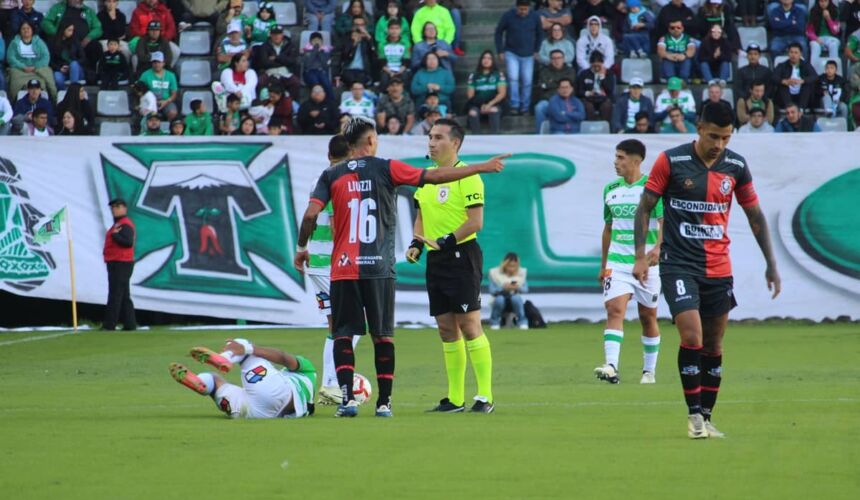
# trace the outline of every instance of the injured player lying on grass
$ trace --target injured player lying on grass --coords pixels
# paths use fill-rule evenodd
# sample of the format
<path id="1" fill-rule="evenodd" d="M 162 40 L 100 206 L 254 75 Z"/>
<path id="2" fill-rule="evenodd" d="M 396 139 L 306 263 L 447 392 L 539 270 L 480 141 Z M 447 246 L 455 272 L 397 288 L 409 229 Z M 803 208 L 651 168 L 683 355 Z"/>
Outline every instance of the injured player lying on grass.
<path id="1" fill-rule="evenodd" d="M 314 411 L 313 400 L 316 383 L 316 371 L 312 363 L 302 356 L 294 355 L 272 348 L 252 345 L 250 341 L 243 339 L 229 339 L 220 354 L 205 347 L 195 347 L 190 352 L 191 357 L 202 363 L 209 365 L 226 374 L 238 363 L 241 371 L 242 387 L 232 384 L 216 373 L 205 372 L 197 374 L 182 364 L 172 362 L 169 369 L 173 379 L 199 394 L 211 397 L 218 409 L 232 418 L 297 418 L 312 415 Z"/>

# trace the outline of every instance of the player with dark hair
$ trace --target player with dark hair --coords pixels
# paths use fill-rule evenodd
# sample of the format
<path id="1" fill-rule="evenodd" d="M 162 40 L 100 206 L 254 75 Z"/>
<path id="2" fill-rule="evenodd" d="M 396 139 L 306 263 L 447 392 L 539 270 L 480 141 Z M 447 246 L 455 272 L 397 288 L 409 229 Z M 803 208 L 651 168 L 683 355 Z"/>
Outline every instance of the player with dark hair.
<path id="1" fill-rule="evenodd" d="M 646 248 L 647 262 L 652 268 L 643 286 L 632 274 L 635 251 L 632 236 L 635 211 L 649 176 L 641 173 L 641 165 L 646 153 L 645 144 L 635 139 L 626 139 L 616 146 L 614 167 L 618 178 L 606 185 L 603 192 L 605 226 L 602 235 L 601 271 L 598 278 L 604 289 L 604 300 L 607 316 L 603 338 L 604 342 L 605 362 L 594 370 L 596 377 L 615 385 L 619 381 L 618 372 L 620 349 L 624 337 L 623 326 L 628 303 L 631 297 L 635 297 L 638 304 L 638 316 L 643 329 L 641 340 L 644 351 L 641 384 L 652 384 L 656 382 L 655 377 L 660 341 L 660 335 L 657 320 L 657 306 L 660 293 L 660 285 L 658 268 L 663 210 L 662 202 L 658 201 L 649 218 Z"/>
<path id="2" fill-rule="evenodd" d="M 333 338 L 331 328 L 330 276 L 333 241 L 331 224 L 332 208 L 330 201 L 318 215 L 315 227 L 308 243 L 309 260 L 305 272 L 314 288 L 318 306 L 320 313 L 327 317 L 329 332 L 325 342 L 323 354 L 323 370 L 321 384 L 318 394 L 318 402 L 323 405 L 340 403 L 342 397 L 336 376 L 333 355 Z M 330 139 L 328 147 L 328 159 L 331 167 L 348 159 L 350 151 L 346 138 L 341 135 L 335 135 Z M 353 348 L 358 343 L 359 336 L 354 336 L 353 341 Z M 313 190 L 316 185 L 316 179 L 310 189 Z"/>
<path id="3" fill-rule="evenodd" d="M 483 225 L 484 187 L 480 176 L 475 175 L 452 183 L 425 186 L 418 189 L 414 196 L 417 215 L 414 224 L 415 238 L 406 253 L 407 261 L 414 263 L 418 261 L 426 245 L 427 251 L 426 284 L 429 297 L 430 314 L 435 317 L 441 338 L 448 381 L 448 395 L 430 411 L 448 413 L 459 413 L 465 411 L 465 383 L 467 350 L 471 359 L 478 390 L 471 412 L 490 413 L 495 409 L 492 391 L 492 360 L 490 344 L 481 326 L 481 288 L 483 255 L 477 240 L 477 233 Z M 429 134 L 429 156 L 435 163 L 427 170 L 451 170 L 464 168 L 467 164 L 457 158 L 465 136 L 463 128 L 454 120 L 442 119 L 436 121 Z"/>
<path id="4" fill-rule="evenodd" d="M 374 121 L 352 116 L 345 124 L 343 134 L 351 148 L 351 158 L 323 172 L 311 197 L 309 205 L 303 217 L 294 264 L 301 272 L 309 257 L 306 245 L 321 210 L 331 200 L 333 211 L 333 245 L 331 277 L 332 328 L 334 339 L 333 348 L 337 377 L 342 393 L 342 402 L 334 416 L 355 417 L 359 410 L 352 391 L 355 358 L 352 346 L 352 336 L 364 334 L 366 326 L 373 338 L 378 388 L 376 416 L 391 417 L 391 399 L 395 362 L 393 337 L 394 331 L 394 251 L 396 208 L 396 187 L 402 185 L 418 186 L 450 182 L 481 173 L 500 172 L 506 155 L 495 157 L 487 162 L 456 169 L 418 169 L 396 160 L 384 160 L 375 156 L 379 144 Z"/>
<path id="5" fill-rule="evenodd" d="M 646 250 L 649 222 L 653 210 L 661 199 L 664 204 L 665 222 L 660 257 L 660 275 L 665 298 L 681 338 L 678 359 L 678 367 L 688 410 L 688 436 L 693 439 L 725 436 L 710 422 L 721 381 L 722 343 L 730 310 L 736 306 L 727 232 L 731 202 L 734 194 L 746 214 L 753 234 L 765 258 L 766 264 L 765 279 L 774 299 L 780 292 L 781 285 L 765 216 L 761 209 L 745 159 L 727 148 L 733 132 L 733 113 L 727 102 L 708 102 L 704 106 L 697 125 L 698 140 L 660 153 L 652 168 L 636 213 L 634 234 L 635 252 L 634 276 L 644 284 L 648 278 L 649 264 Z"/>

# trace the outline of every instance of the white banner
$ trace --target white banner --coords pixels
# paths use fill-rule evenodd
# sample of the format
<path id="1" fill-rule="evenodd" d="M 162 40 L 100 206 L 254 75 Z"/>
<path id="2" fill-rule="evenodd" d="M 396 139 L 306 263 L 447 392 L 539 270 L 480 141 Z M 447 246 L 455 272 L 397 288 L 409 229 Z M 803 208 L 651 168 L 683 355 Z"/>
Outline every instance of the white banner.
<path id="1" fill-rule="evenodd" d="M 41 221 L 65 205 L 73 222 L 78 301 L 104 304 L 108 284 L 102 254 L 105 232 L 112 222 L 107 200 L 117 196 L 125 198 L 137 228 L 136 259 L 131 292 L 137 309 L 294 324 L 319 323 L 312 287 L 291 267 L 298 225 L 314 181 L 326 166 L 327 137 L 175 139 L 173 138 L 0 138 L 0 288 L 19 294 L 56 299 L 70 299 L 66 242 L 62 236 L 40 245 L 31 237 Z M 729 227 L 736 292 L 739 304 L 733 318 L 799 317 L 817 319 L 860 314 L 860 238 L 855 230 L 854 193 L 860 189 L 856 133 L 735 136 L 730 147 L 747 158 L 770 227 L 783 284 L 783 294 L 772 302 L 764 281 L 764 260 L 737 205 Z M 498 264 L 506 251 L 518 252 L 529 271 L 530 298 L 550 320 L 603 318 L 603 304 L 597 278 L 602 227 L 602 187 L 614 177 L 614 146 L 626 136 L 468 136 L 461 154 L 468 163 L 504 152 L 514 153 L 504 173 L 484 176 L 487 197 L 484 229 L 479 238 L 485 254 L 485 272 Z M 398 263 L 397 322 L 430 322 L 423 282 L 423 267 Z M 382 137 L 378 155 L 426 166 L 426 137 Z M 399 200 L 398 259 L 412 237 L 409 192 Z M 675 146 L 693 136 L 639 136 L 647 145 L 646 171 L 659 151 Z M 661 302 L 660 315 L 669 316 L 665 304 Z"/>

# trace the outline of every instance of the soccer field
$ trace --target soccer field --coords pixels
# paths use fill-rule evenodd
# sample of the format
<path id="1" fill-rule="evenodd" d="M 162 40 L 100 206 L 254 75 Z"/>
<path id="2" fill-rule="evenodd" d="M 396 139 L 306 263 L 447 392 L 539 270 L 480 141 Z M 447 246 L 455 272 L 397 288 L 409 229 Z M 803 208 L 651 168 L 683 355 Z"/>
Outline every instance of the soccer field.
<path id="1" fill-rule="evenodd" d="M 496 413 L 489 415 L 423 413 L 444 395 L 445 385 L 441 345 L 434 330 L 398 330 L 393 419 L 375 419 L 369 405 L 353 420 L 332 419 L 333 407 L 318 406 L 316 416 L 300 420 L 232 421 L 221 416 L 210 399 L 195 395 L 169 378 L 167 365 L 179 360 L 196 370 L 201 366 L 186 355 L 192 345 L 218 347 L 231 332 L 155 330 L 130 334 L 90 332 L 19 343 L 14 341 L 52 334 L 0 334 L 2 405 L 0 409 L 0 491 L 3 499 L 54 499 L 386 498 L 658 498 L 789 498 L 820 499 L 854 498 L 860 485 L 860 327 L 856 324 L 818 325 L 730 325 L 725 344 L 724 380 L 713 420 L 728 438 L 693 441 L 686 437 L 686 416 L 676 368 L 677 335 L 672 325 L 662 324 L 664 342 L 654 387 L 638 385 L 642 349 L 635 326 L 628 326 L 621 364 L 622 383 L 614 387 L 594 379 L 590 371 L 602 361 L 602 328 L 598 325 L 555 325 L 546 330 L 489 332 L 494 352 Z M 308 356 L 320 368 L 323 330 L 254 330 L 235 335 Z M 357 371 L 373 379 L 372 345 L 364 339 L 357 349 Z M 475 393 L 471 370 L 467 376 L 467 395 Z"/>

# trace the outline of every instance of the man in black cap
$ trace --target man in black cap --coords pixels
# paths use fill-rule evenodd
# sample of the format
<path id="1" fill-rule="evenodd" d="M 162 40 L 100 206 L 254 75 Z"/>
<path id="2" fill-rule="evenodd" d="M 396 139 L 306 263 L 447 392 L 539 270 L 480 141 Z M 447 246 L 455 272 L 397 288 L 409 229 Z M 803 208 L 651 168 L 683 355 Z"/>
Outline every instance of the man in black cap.
<path id="1" fill-rule="evenodd" d="M 148 22 L 148 28 L 145 36 L 141 37 L 137 45 L 135 54 L 137 58 L 137 64 L 136 69 L 138 76 L 152 67 L 152 54 L 159 52 L 163 55 L 165 68 L 169 68 L 173 66 L 173 55 L 169 41 L 162 36 L 162 27 L 160 21 L 155 20 Z"/>
<path id="2" fill-rule="evenodd" d="M 281 25 L 275 25 L 270 30 L 268 40 L 254 48 L 251 59 L 253 67 L 264 86 L 278 81 L 289 93 L 293 98 L 298 98 L 301 94 L 301 82 L 298 76 L 297 58 L 292 46 L 291 39 Z"/>
<path id="3" fill-rule="evenodd" d="M 749 98 L 751 86 L 754 81 L 761 81 L 766 83 L 765 93 L 765 97 L 770 97 L 772 90 L 771 84 L 772 76 L 772 71 L 765 65 L 761 64 L 760 60 L 761 56 L 761 49 L 759 45 L 755 43 L 750 43 L 746 50 L 748 64 L 739 68 L 735 80 L 735 97 L 744 99 Z"/>
<path id="4" fill-rule="evenodd" d="M 135 227 L 132 221 L 127 215 L 127 204 L 123 198 L 114 198 L 109 203 L 114 223 L 106 232 L 103 254 L 107 266 L 108 282 L 108 299 L 102 329 L 111 331 L 115 330 L 118 321 L 122 320 L 123 330 L 136 330 L 134 307 L 130 295 L 130 280 L 134 266 L 134 245 L 136 237 Z"/>
<path id="5" fill-rule="evenodd" d="M 52 127 L 56 124 L 55 111 L 51 101 L 47 98 L 47 94 L 43 94 L 40 81 L 34 78 L 27 82 L 27 94 L 17 101 L 16 100 L 13 111 L 12 128 L 14 134 L 23 134 L 26 125 L 32 124 L 33 112 L 38 109 L 43 109 L 47 112 L 48 120 L 48 125 Z"/>

